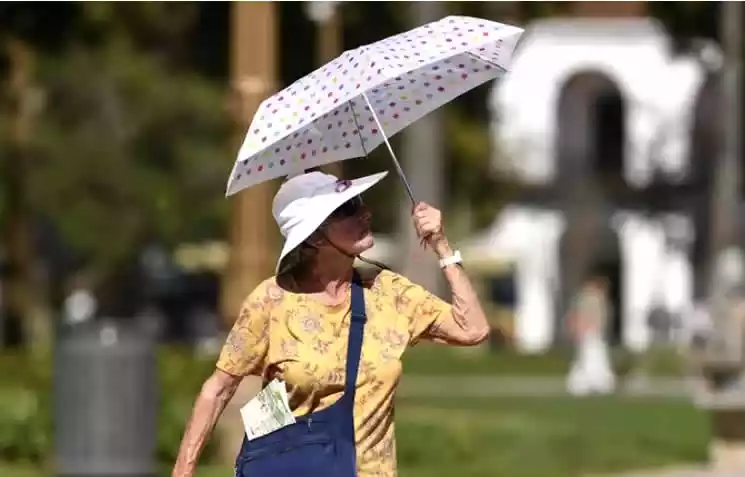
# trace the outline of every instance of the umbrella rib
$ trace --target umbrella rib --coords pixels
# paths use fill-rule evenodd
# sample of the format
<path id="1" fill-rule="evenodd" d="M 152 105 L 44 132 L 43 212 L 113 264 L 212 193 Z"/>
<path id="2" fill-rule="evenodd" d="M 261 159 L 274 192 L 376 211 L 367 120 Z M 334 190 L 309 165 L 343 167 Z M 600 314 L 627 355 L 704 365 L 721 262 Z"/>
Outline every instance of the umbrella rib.
<path id="1" fill-rule="evenodd" d="M 348 103 L 350 107 L 355 125 L 356 129 L 357 129 L 361 144 L 361 147 L 365 156 L 368 157 L 368 153 L 366 149 L 362 135 L 362 131 L 358 122 L 357 115 L 354 109 L 354 102 L 350 100 Z"/>
<path id="2" fill-rule="evenodd" d="M 481 61 L 490 65 L 498 69 L 501 73 L 506 73 L 508 70 L 496 63 L 486 58 L 485 58 L 478 54 L 471 51 L 467 51 L 466 53 Z"/>

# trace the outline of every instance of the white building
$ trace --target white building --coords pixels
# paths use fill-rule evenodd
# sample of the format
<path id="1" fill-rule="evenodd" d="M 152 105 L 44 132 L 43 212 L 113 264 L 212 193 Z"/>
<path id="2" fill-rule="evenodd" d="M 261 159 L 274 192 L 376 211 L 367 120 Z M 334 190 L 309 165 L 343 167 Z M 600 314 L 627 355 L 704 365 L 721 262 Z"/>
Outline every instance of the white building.
<path id="1" fill-rule="evenodd" d="M 535 187 L 558 190 L 562 179 L 594 152 L 600 162 L 613 160 L 592 139 L 590 131 L 602 119 L 596 105 L 610 97 L 619 102 L 621 139 L 610 152 L 619 154 L 619 171 L 632 196 L 661 180 L 673 185 L 683 183 L 690 171 L 689 156 L 690 136 L 698 94 L 707 73 L 696 57 L 674 55 L 668 34 L 652 20 L 570 20 L 550 20 L 534 25 L 524 34 L 513 61 L 510 74 L 495 85 L 490 102 L 493 111 L 494 169 Z M 693 305 L 693 272 L 690 249 L 694 240 L 691 213 L 666 209 L 662 212 L 616 206 L 612 201 L 603 214 L 605 227 L 615 235 L 606 258 L 618 262 L 620 293 L 617 306 L 621 342 L 630 349 L 643 350 L 651 341 L 649 315 L 655 306 L 681 318 L 688 315 Z M 564 214 L 554 205 L 538 201 L 512 204 L 496 218 L 489 233 L 490 251 L 515 263 L 518 294 L 515 326 L 517 345 L 526 352 L 540 352 L 550 346 L 560 332 L 561 267 L 566 265 L 567 256 L 562 257 L 560 243 L 567 226 Z"/>

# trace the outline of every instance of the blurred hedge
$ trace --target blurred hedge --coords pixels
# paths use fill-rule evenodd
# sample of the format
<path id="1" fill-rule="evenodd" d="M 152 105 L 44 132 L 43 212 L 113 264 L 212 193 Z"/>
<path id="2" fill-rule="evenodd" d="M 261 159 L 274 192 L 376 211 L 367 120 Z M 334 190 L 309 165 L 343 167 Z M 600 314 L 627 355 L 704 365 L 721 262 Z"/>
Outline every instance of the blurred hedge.
<path id="1" fill-rule="evenodd" d="M 24 355 L 3 352 L 0 356 L 0 462 L 20 462 L 43 465 L 52 454 L 52 436 L 51 360 L 31 359 Z M 190 415 L 193 403 L 203 381 L 214 367 L 214 359 L 197 360 L 190 351 L 170 348 L 159 350 L 160 410 L 158 414 L 157 459 L 164 464 L 171 464 L 176 456 L 184 428 Z M 202 462 L 209 463 L 215 458 L 216 439 L 212 439 L 203 455 Z"/>

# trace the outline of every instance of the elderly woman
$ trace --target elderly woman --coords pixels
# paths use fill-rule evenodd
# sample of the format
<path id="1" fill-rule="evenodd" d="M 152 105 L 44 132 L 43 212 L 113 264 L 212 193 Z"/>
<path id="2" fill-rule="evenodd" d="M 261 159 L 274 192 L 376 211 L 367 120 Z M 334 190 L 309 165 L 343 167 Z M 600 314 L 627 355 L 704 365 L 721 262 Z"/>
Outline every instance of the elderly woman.
<path id="1" fill-rule="evenodd" d="M 488 338 L 489 326 L 472 285 L 460 265 L 460 254 L 453 251 L 444 234 L 440 211 L 422 202 L 413 209 L 413 222 L 419 237 L 437 256 L 452 293 L 452 306 L 404 277 L 385 269 L 362 273 L 353 267 L 356 258 L 372 247 L 371 214 L 359 196 L 386 176 L 385 172 L 350 181 L 315 171 L 291 178 L 282 185 L 273 201 L 273 214 L 285 239 L 275 276 L 266 280 L 249 294 L 228 337 L 212 375 L 206 381 L 196 401 L 173 472 L 173 476 L 194 476 L 198 456 L 214 426 L 244 376 L 261 376 L 265 384 L 278 377 L 285 385 L 296 422 L 260 437 L 244 441 L 236 463 L 236 476 L 250 477 L 322 476 L 327 477 L 391 477 L 396 475 L 394 420 L 394 396 L 402 370 L 401 357 L 407 348 L 422 340 L 462 346 L 476 345 Z"/>

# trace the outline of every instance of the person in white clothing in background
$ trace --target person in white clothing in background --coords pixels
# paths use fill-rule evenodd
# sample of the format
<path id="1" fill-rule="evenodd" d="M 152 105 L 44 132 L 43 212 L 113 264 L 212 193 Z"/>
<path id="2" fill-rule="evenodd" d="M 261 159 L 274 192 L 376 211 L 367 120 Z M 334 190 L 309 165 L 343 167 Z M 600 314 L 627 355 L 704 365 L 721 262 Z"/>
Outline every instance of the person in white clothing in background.
<path id="1" fill-rule="evenodd" d="M 576 348 L 575 356 L 567 380 L 568 391 L 573 395 L 585 395 L 593 393 L 605 394 L 615 391 L 615 376 L 612 369 L 608 344 L 605 338 L 605 328 L 611 317 L 612 311 L 609 296 L 609 284 L 607 278 L 596 276 L 587 282 L 582 288 L 578 294 L 568 317 L 568 322 Z"/>

